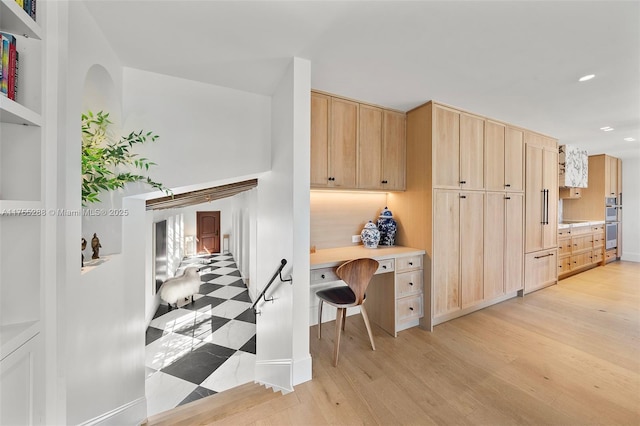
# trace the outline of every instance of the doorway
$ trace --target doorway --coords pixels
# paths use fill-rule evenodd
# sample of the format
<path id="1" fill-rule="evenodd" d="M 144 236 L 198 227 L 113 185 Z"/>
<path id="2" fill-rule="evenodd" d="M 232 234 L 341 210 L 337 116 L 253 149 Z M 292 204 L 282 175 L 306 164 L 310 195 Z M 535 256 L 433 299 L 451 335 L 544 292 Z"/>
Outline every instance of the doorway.
<path id="1" fill-rule="evenodd" d="M 198 253 L 206 253 L 210 254 L 215 253 L 220 253 L 220 211 L 196 211 L 196 228 L 197 250 Z"/>

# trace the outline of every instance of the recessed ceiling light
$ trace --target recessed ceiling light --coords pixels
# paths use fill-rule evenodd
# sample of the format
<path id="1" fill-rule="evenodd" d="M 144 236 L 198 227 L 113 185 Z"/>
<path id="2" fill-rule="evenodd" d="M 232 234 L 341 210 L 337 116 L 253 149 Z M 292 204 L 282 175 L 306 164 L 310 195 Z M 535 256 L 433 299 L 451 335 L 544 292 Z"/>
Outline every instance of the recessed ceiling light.
<path id="1" fill-rule="evenodd" d="M 577 81 L 582 82 L 584 82 L 592 79 L 596 76 L 594 74 L 591 74 L 583 76 Z"/>
<path id="2" fill-rule="evenodd" d="M 600 129 L 606 132 L 614 130 L 615 129 L 609 126 L 604 126 L 606 127 L 601 127 Z"/>
<path id="3" fill-rule="evenodd" d="M 624 142 L 625 141 L 631 142 L 636 140 L 635 139 L 631 137 L 628 137 L 624 138 Z"/>

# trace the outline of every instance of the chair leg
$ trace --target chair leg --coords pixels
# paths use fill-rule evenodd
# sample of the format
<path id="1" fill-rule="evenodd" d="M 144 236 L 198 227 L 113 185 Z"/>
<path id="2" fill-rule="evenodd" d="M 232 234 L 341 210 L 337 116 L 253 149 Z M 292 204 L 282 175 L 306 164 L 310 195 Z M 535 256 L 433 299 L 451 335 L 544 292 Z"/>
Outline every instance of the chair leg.
<path id="1" fill-rule="evenodd" d="M 341 325 L 343 317 L 343 312 L 346 308 L 339 308 L 336 317 L 336 332 L 334 346 L 334 366 L 337 366 L 338 360 L 339 349 L 341 333 Z"/>
<path id="2" fill-rule="evenodd" d="M 368 317 L 363 303 L 361 306 L 360 304 L 361 312 L 362 316 L 364 320 L 370 340 L 372 348 L 375 352 L 375 346 L 372 334 L 372 332 Z"/>
<path id="3" fill-rule="evenodd" d="M 322 313 L 323 301 L 324 300 L 320 299 L 318 314 L 318 339 L 321 339 Z"/>
<path id="4" fill-rule="evenodd" d="M 342 324 L 342 329 L 344 332 L 346 325 L 346 318 L 347 308 L 343 309 Z"/>

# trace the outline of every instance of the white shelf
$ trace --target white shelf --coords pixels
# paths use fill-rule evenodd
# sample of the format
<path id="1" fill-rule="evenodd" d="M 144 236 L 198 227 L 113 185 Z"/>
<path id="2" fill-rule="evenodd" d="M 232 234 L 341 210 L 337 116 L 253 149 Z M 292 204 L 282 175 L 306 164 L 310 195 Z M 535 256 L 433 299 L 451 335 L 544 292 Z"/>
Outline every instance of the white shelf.
<path id="1" fill-rule="evenodd" d="M 40 321 L 29 321 L 26 322 L 2 326 L 0 326 L 0 359 L 3 359 L 28 341 L 40 332 Z"/>
<path id="2" fill-rule="evenodd" d="M 36 201 L 10 200 L 0 200 L 0 216 L 4 216 L 3 211 L 28 210 L 40 210 L 44 208 L 44 204 L 40 201 Z M 14 214 L 8 213 L 6 215 L 12 215 Z"/>
<path id="3" fill-rule="evenodd" d="M 0 27 L 2 31 L 17 35 L 21 35 L 38 39 L 42 39 L 43 31 L 41 27 L 31 18 L 29 14 L 18 5 L 15 0 L 0 0 Z"/>
<path id="4" fill-rule="evenodd" d="M 0 122 L 7 123 L 19 124 L 36 126 L 40 127 L 42 124 L 42 116 L 39 114 L 4 96 L 0 96 Z"/>

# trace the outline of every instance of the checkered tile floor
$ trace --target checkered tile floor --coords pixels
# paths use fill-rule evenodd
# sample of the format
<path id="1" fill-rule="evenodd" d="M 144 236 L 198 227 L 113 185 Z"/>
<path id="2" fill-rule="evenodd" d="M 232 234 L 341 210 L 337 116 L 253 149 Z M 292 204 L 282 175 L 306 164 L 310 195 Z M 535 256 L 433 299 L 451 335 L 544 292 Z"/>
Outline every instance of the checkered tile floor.
<path id="1" fill-rule="evenodd" d="M 191 300 L 178 302 L 178 308 L 168 311 L 168 307 L 163 301 L 146 331 L 146 396 L 149 416 L 254 380 L 256 344 L 255 313 L 250 309 L 251 303 L 247 289 L 231 255 L 208 255 L 188 258 L 183 261 L 176 275 L 180 275 L 188 265 L 207 266 L 200 271 L 202 283 L 198 294 Z"/>

